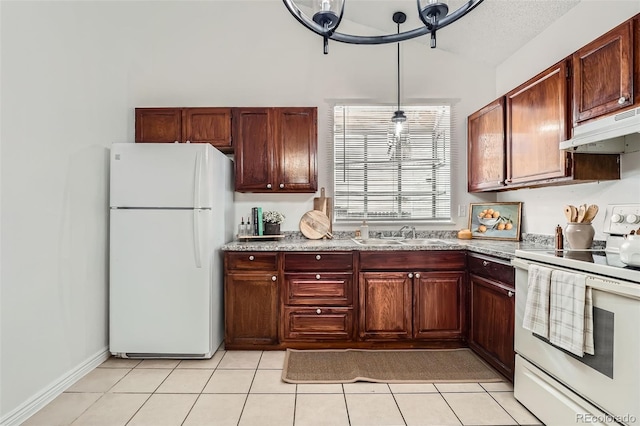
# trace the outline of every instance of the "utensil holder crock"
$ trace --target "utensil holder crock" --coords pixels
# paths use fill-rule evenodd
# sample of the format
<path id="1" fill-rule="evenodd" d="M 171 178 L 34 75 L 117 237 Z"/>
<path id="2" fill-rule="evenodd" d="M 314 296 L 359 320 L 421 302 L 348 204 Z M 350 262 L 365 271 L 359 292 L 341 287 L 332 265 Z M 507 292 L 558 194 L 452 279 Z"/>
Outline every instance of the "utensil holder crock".
<path id="1" fill-rule="evenodd" d="M 595 231 L 591 223 L 569 222 L 565 229 L 565 236 L 571 249 L 590 249 L 592 245 Z"/>

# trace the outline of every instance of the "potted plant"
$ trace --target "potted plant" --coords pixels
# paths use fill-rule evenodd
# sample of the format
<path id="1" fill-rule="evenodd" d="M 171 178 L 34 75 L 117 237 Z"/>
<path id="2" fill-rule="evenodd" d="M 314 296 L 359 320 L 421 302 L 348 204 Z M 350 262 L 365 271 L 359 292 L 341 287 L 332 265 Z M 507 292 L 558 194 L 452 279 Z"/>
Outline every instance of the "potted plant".
<path id="1" fill-rule="evenodd" d="M 285 215 L 277 211 L 264 211 L 262 217 L 264 224 L 264 235 L 280 235 L 280 224 L 285 220 Z"/>

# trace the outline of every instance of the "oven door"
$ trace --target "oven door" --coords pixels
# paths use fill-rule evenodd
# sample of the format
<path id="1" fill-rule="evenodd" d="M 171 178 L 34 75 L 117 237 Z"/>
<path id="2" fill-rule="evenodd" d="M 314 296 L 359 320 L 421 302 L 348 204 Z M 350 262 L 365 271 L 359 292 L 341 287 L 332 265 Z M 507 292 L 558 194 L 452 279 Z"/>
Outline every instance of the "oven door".
<path id="1" fill-rule="evenodd" d="M 528 266 L 534 262 L 516 258 L 511 262 L 516 268 L 516 296 L 515 351 L 521 356 L 594 405 L 610 415 L 617 421 L 624 424 L 636 424 L 640 419 L 640 285 L 628 282 L 595 276 L 587 273 L 586 285 L 592 287 L 594 312 L 594 340 L 595 354 L 578 357 L 554 346 L 522 327 L 527 294 Z M 544 264 L 543 266 L 575 273 L 581 272 Z"/>

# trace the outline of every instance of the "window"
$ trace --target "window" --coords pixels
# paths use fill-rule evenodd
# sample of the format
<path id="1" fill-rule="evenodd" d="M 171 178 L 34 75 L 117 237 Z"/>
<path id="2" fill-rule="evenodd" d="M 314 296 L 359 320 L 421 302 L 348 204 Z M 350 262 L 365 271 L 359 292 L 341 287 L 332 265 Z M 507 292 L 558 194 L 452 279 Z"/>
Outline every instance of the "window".
<path id="1" fill-rule="evenodd" d="M 335 106 L 333 117 L 334 199 L 334 217 L 337 222 L 366 219 L 373 222 L 414 221 L 451 221 L 450 148 L 451 144 L 450 105 L 408 107 L 403 108 L 407 117 L 404 130 L 400 137 L 395 136 L 393 124 L 390 119 L 397 108 L 390 106 Z"/>

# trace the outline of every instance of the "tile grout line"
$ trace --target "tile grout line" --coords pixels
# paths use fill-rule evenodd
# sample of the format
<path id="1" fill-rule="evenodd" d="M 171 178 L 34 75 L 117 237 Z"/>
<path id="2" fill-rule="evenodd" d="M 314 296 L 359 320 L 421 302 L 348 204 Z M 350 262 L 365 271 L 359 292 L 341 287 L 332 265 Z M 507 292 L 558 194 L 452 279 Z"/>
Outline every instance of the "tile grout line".
<path id="1" fill-rule="evenodd" d="M 493 396 L 490 392 L 487 391 L 487 393 L 498 405 L 499 406 L 506 412 L 508 416 L 512 418 L 516 424 L 516 425 L 520 425 L 520 422 L 512 416 L 510 412 L 495 398 Z"/>
<path id="2" fill-rule="evenodd" d="M 390 383 L 386 383 L 388 389 L 391 394 L 394 401 L 403 421 L 404 425 L 405 426 L 407 425 L 407 422 L 398 403 L 396 399 L 396 397 L 389 384 Z"/>
<path id="3" fill-rule="evenodd" d="M 442 399 L 452 412 L 460 424 L 460 425 L 464 425 L 464 423 L 460 418 L 456 412 L 451 406 L 438 387 L 437 387 L 434 382 L 434 387 L 435 387 L 438 393 Z"/>
<path id="4" fill-rule="evenodd" d="M 250 384 L 249 388 L 246 393 L 245 400 L 243 404 L 242 409 L 238 418 L 237 426 L 239 426 L 241 420 L 244 413 L 250 392 L 256 377 L 259 365 L 263 355 L 264 351 L 261 351 L 260 356 L 260 357 L 256 366 L 254 370 L 254 374 Z M 226 355 L 229 352 L 225 352 L 225 357 Z M 222 359 L 221 358 L 220 363 L 222 363 Z M 223 358 L 224 360 L 224 355 Z"/>

